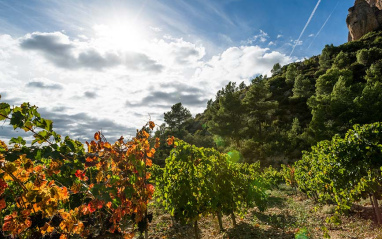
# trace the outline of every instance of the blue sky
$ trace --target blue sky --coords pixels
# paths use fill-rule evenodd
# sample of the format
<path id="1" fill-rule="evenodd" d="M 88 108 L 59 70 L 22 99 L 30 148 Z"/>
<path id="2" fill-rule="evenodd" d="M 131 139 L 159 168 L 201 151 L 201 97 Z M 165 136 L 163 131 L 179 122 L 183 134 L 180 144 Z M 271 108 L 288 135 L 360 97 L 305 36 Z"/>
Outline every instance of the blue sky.
<path id="1" fill-rule="evenodd" d="M 117 14 L 129 14 L 121 19 L 143 25 L 143 27 L 155 26 L 176 37 L 182 37 L 186 39 L 196 39 L 208 41 L 220 49 L 234 45 L 239 45 L 245 40 L 259 34 L 260 29 L 268 33 L 271 40 L 276 40 L 278 35 L 283 35 L 284 39 L 279 41 L 280 45 L 274 48 L 285 51 L 292 50 L 281 46 L 285 41 L 297 39 L 316 4 L 317 0 L 265 0 L 180 0 L 176 1 L 170 0 L 157 1 L 151 0 L 134 1 L 130 0 L 120 1 L 61 1 L 47 1 L 25 0 L 16 1 L 0 0 L 0 15 L 1 22 L 0 33 L 20 36 L 34 31 L 47 32 L 64 30 L 69 34 L 79 34 L 79 28 L 90 28 L 95 24 L 102 24 L 105 18 L 118 18 Z M 295 55 L 301 57 L 319 54 L 324 45 L 330 43 L 337 45 L 347 42 L 347 28 L 345 22 L 348 8 L 353 4 L 353 0 L 322 0 L 313 18 L 302 37 L 303 45 L 297 47 Z M 309 35 L 317 33 L 333 10 L 334 11 L 322 32 L 315 40 L 311 48 L 307 49 L 312 40 Z"/>
<path id="2" fill-rule="evenodd" d="M 163 122 L 163 112 L 168 111 L 172 105 L 180 101 L 195 114 L 203 111 L 209 98 L 213 98 L 216 92 L 230 81 L 249 83 L 250 79 L 259 74 L 268 74 L 275 63 L 285 64 L 318 54 L 326 44 L 340 45 L 346 42 L 348 32 L 345 21 L 348 8 L 354 4 L 352 0 L 200 0 L 84 1 L 0 0 L 0 80 L 2 100 L 16 104 L 25 101 L 38 105 L 45 115 L 57 121 L 56 128 L 63 133 L 85 140 L 95 131 L 101 128 L 112 137 L 119 137 L 122 131 L 130 134 L 150 118 L 159 123 Z M 7 137 L 14 133 L 4 130 L 0 135 Z"/>

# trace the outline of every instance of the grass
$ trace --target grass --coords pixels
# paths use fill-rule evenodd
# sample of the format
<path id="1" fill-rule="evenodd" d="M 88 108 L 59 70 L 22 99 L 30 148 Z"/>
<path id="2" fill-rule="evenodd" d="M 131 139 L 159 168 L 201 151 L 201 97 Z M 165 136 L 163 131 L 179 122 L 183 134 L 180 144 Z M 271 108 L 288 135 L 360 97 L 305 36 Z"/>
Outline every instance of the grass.
<path id="1" fill-rule="evenodd" d="M 320 205 L 307 198 L 302 194 L 297 192 L 289 186 L 281 185 L 279 189 L 275 190 L 269 191 L 269 200 L 268 209 L 262 213 L 256 208 L 251 208 L 243 218 L 238 218 L 238 225 L 234 228 L 230 217 L 223 217 L 223 224 L 226 231 L 220 232 L 216 217 L 210 216 L 203 218 L 198 222 L 201 238 L 206 239 L 257 239 L 271 238 L 284 239 L 293 239 L 300 230 L 306 229 L 309 238 L 324 238 L 324 234 L 328 234 L 333 239 L 382 239 L 382 228 L 375 225 L 372 209 L 370 205 L 367 201 L 362 201 L 346 216 L 341 216 L 338 218 L 342 223 L 338 225 L 334 223 L 330 223 L 326 222 L 326 218 L 334 216 L 335 212 L 333 205 Z M 192 225 L 173 225 L 170 215 L 166 213 L 160 205 L 153 203 L 149 208 L 154 214 L 154 218 L 149 230 L 149 238 L 156 239 L 183 239 L 194 238 L 194 231 Z"/>

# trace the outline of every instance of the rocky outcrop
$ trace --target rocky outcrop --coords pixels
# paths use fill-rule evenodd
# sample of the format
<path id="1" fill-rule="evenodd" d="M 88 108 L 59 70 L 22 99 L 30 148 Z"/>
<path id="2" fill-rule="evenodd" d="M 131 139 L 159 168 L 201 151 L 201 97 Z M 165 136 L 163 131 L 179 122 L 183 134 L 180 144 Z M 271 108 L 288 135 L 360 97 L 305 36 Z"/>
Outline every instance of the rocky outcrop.
<path id="1" fill-rule="evenodd" d="M 369 4 L 370 6 L 374 6 L 378 8 L 380 10 L 382 10 L 382 0 L 366 0 Z"/>
<path id="2" fill-rule="evenodd" d="M 346 21 L 349 31 L 349 35 L 348 40 L 351 41 L 360 39 L 364 35 L 369 32 L 381 29 L 382 25 L 382 10 L 382 0 L 356 0 L 354 6 L 349 9 L 349 13 L 347 17 Z"/>

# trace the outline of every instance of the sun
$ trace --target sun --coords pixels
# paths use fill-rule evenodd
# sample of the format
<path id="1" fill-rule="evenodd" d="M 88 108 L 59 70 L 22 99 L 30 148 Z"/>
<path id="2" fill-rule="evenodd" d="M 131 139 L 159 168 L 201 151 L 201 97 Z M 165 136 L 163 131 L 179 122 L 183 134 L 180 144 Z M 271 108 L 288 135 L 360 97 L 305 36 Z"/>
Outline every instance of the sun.
<path id="1" fill-rule="evenodd" d="M 145 35 L 142 27 L 140 27 L 136 24 L 125 24 L 117 23 L 119 24 L 101 25 L 97 25 L 93 27 L 96 33 L 97 38 L 97 42 L 104 47 L 113 49 L 118 50 L 131 51 L 135 51 L 140 49 L 144 47 L 145 39 Z"/>

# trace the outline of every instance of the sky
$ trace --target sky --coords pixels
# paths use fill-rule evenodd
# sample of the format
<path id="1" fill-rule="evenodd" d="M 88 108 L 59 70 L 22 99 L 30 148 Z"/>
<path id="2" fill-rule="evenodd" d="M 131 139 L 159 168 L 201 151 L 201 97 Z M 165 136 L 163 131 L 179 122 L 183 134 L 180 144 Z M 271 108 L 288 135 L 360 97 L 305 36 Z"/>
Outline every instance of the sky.
<path id="1" fill-rule="evenodd" d="M 270 71 L 275 63 L 283 65 L 319 54 L 326 44 L 340 45 L 347 41 L 348 32 L 345 21 L 349 8 L 354 4 L 353 0 L 142 0 L 92 0 L 0 0 L 0 101 L 15 105 L 25 102 L 38 106 L 42 116 L 53 120 L 54 129 L 60 133 L 82 141 L 89 140 L 96 131 L 101 130 L 109 141 L 114 141 L 122 135 L 129 137 L 149 120 L 153 120 L 157 125 L 163 123 L 163 113 L 169 111 L 173 104 L 180 102 L 194 114 L 203 112 L 209 99 L 213 99 L 217 91 L 231 81 L 249 84 L 251 79 L 258 75 L 271 75 Z M 12 137 L 24 134 L 9 127 L 9 122 L 0 124 L 0 140 L 7 141 Z"/>

